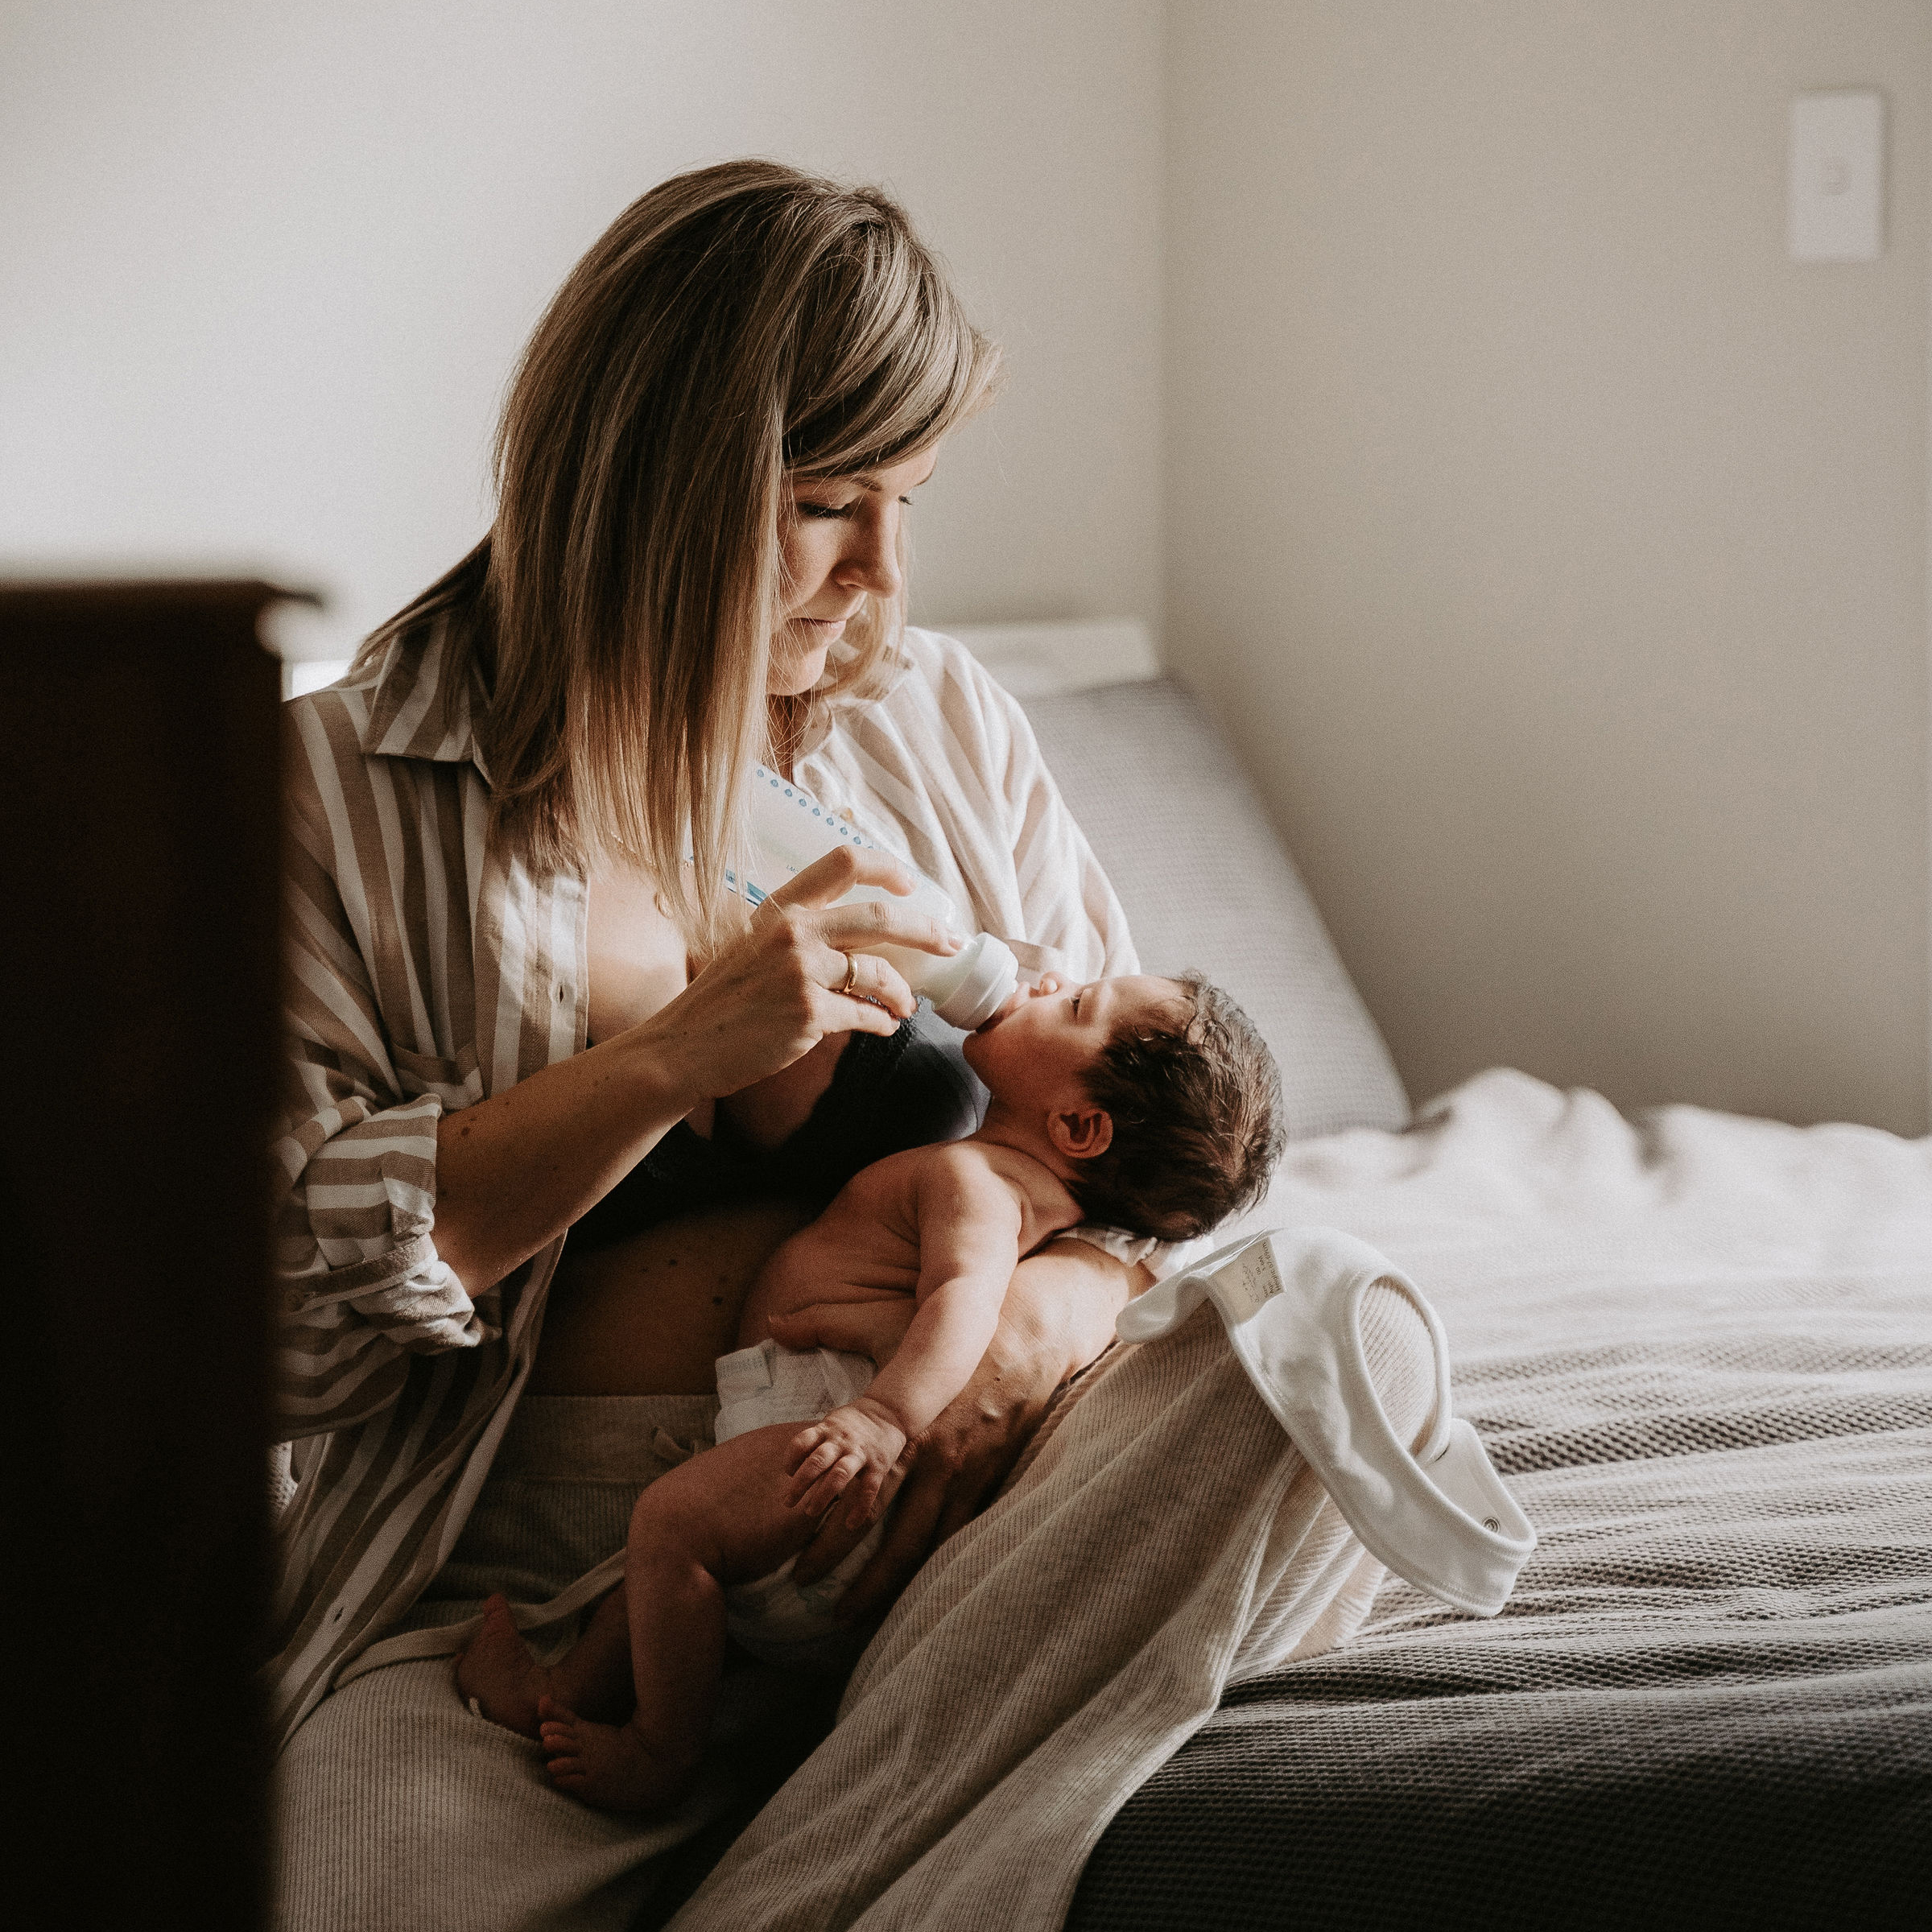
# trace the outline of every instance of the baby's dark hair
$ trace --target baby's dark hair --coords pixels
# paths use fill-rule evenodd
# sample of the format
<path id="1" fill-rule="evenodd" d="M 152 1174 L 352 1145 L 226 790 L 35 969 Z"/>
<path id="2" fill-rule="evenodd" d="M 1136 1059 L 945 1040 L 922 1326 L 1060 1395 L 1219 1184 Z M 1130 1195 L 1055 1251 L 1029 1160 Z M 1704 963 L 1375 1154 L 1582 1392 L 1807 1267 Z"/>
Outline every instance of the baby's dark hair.
<path id="1" fill-rule="evenodd" d="M 1175 976 L 1191 1009 L 1180 1026 L 1117 1034 L 1084 1076 L 1089 1096 L 1111 1116 L 1113 1137 L 1104 1154 L 1080 1162 L 1070 1189 L 1087 1220 L 1173 1241 L 1200 1236 L 1261 1198 L 1284 1143 L 1279 1071 L 1268 1046 L 1245 1013 L 1225 993 L 1192 969 Z"/>

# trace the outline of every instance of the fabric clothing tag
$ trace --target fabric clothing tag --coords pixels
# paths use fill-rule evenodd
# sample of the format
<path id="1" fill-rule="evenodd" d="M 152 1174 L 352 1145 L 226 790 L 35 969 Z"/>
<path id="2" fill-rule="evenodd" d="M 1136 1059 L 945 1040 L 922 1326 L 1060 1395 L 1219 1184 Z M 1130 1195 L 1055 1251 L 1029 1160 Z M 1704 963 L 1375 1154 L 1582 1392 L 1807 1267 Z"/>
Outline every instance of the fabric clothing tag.
<path id="1" fill-rule="evenodd" d="M 1259 1312 L 1265 1302 L 1282 1291 L 1282 1284 L 1270 1242 L 1263 1241 L 1249 1243 L 1220 1271 L 1216 1284 L 1216 1298 L 1229 1320 L 1247 1320 Z"/>

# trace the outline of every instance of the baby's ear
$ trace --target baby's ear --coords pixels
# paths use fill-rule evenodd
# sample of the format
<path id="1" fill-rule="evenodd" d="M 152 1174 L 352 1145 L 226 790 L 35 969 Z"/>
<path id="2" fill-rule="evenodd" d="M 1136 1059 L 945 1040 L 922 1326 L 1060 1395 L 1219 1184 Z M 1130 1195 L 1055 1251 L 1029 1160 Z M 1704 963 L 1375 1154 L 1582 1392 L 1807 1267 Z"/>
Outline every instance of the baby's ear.
<path id="1" fill-rule="evenodd" d="M 1111 1144 L 1113 1132 L 1112 1119 L 1107 1110 L 1091 1104 L 1077 1108 L 1056 1110 L 1048 1115 L 1048 1134 L 1056 1150 L 1063 1156 L 1077 1160 L 1092 1159 L 1104 1153 Z"/>

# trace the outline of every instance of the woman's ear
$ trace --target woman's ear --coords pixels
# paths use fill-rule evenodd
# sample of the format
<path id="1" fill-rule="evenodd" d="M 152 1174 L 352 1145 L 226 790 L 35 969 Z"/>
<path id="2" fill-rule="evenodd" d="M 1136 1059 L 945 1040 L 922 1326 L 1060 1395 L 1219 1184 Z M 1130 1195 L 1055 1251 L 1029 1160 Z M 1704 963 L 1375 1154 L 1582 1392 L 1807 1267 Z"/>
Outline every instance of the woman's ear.
<path id="1" fill-rule="evenodd" d="M 1063 1156 L 1077 1160 L 1092 1159 L 1104 1153 L 1112 1143 L 1113 1125 L 1110 1115 L 1103 1108 L 1089 1104 L 1077 1108 L 1056 1110 L 1048 1115 L 1048 1132 L 1055 1149 Z"/>

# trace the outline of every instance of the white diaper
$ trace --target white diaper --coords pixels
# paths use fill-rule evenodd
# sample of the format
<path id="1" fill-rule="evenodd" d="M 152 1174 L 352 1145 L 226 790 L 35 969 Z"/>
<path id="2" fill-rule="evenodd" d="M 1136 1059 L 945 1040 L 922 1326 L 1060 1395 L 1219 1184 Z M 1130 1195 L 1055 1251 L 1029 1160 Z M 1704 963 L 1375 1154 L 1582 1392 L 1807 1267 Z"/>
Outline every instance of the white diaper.
<path id="1" fill-rule="evenodd" d="M 753 1654 L 780 1665 L 844 1670 L 855 1660 L 864 1639 L 836 1622 L 834 1612 L 848 1587 L 878 1546 L 885 1528 L 882 1517 L 834 1571 L 803 1587 L 791 1580 L 796 1558 L 752 1583 L 730 1587 L 725 1593 L 729 1628 L 737 1641 Z M 876 1376 L 874 1364 L 862 1356 L 830 1349 L 791 1350 L 769 1340 L 718 1358 L 716 1367 L 720 1406 L 713 1435 L 719 1444 L 761 1426 L 815 1421 L 864 1392 Z"/>

